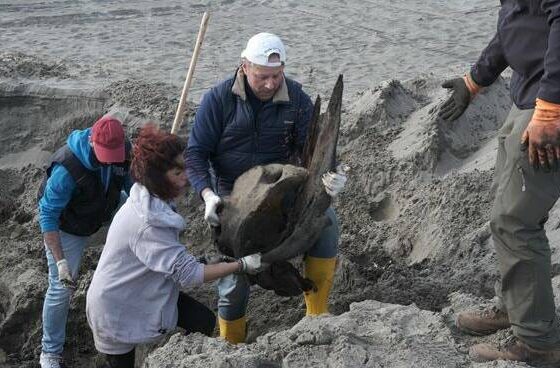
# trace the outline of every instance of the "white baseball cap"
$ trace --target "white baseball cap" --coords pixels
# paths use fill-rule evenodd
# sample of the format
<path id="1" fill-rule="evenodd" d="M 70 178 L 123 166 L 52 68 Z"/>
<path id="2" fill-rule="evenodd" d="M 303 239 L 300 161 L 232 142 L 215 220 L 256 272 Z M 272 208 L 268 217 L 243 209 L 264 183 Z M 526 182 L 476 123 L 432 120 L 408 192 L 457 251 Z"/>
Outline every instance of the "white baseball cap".
<path id="1" fill-rule="evenodd" d="M 258 34 L 250 38 L 245 49 L 241 54 L 241 57 L 246 59 L 251 62 L 258 65 L 272 67 L 277 67 L 285 64 L 286 58 L 286 53 L 284 45 L 278 36 L 270 33 L 258 33 Z M 281 62 L 269 62 L 269 57 L 274 54 L 278 54 Z"/>

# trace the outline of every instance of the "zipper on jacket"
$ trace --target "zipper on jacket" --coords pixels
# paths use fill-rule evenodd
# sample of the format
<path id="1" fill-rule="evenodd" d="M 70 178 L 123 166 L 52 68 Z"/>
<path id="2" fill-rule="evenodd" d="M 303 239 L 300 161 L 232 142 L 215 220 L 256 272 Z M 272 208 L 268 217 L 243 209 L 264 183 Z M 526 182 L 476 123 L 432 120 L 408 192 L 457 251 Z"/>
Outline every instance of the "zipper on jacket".
<path id="1" fill-rule="evenodd" d="M 253 129 L 253 149 L 251 155 L 251 162 L 253 167 L 256 163 L 256 154 L 258 146 L 258 137 L 257 116 L 249 102 L 245 102 L 247 103 L 247 108 L 250 113 L 250 117 L 252 121 Z"/>
<path id="2" fill-rule="evenodd" d="M 253 111 L 253 117 L 254 121 L 253 123 L 254 133 L 253 133 L 255 141 L 255 148 L 254 152 L 256 155 L 256 153 L 258 149 L 258 142 L 259 134 L 257 122 L 257 116 Z"/>
<path id="3" fill-rule="evenodd" d="M 521 176 L 522 182 L 522 184 L 521 191 L 524 192 L 526 191 L 526 185 L 525 178 L 523 170 L 521 166 L 518 166 L 518 170 Z"/>

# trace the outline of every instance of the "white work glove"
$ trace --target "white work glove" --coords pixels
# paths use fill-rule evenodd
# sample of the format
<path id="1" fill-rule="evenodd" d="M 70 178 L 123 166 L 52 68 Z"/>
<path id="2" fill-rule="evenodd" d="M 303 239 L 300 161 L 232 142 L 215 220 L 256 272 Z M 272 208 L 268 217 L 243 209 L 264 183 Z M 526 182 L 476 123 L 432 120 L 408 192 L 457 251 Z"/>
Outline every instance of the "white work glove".
<path id="1" fill-rule="evenodd" d="M 222 201 L 220 197 L 215 194 L 212 190 L 209 190 L 204 192 L 202 196 L 205 203 L 205 210 L 204 219 L 212 226 L 217 227 L 220 225 L 220 221 L 217 212 L 218 207 L 221 205 Z"/>
<path id="2" fill-rule="evenodd" d="M 241 272 L 249 274 L 254 275 L 262 271 L 269 266 L 261 261 L 261 253 L 252 254 L 241 258 L 238 262 L 241 264 L 240 271 Z"/>
<path id="3" fill-rule="evenodd" d="M 333 197 L 334 197 L 344 190 L 347 179 L 346 173 L 349 169 L 348 165 L 341 164 L 337 166 L 336 172 L 331 172 L 325 173 L 322 177 L 322 181 L 325 188 L 326 193 Z"/>
<path id="4" fill-rule="evenodd" d="M 63 287 L 66 288 L 74 290 L 76 289 L 76 285 L 71 275 L 67 260 L 66 259 L 62 259 L 56 263 L 58 271 L 58 278 Z"/>

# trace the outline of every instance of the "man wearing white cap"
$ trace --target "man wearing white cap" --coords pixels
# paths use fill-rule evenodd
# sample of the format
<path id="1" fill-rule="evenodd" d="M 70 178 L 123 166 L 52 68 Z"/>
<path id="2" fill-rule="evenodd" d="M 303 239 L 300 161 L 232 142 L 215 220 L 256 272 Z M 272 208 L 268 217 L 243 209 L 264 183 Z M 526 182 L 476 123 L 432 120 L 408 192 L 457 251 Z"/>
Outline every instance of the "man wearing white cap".
<path id="1" fill-rule="evenodd" d="M 220 221 L 217 210 L 221 202 L 221 197 L 230 193 L 236 178 L 254 166 L 275 163 L 297 163 L 301 156 L 313 110 L 311 99 L 302 89 L 300 84 L 284 76 L 286 52 L 281 39 L 271 33 L 259 33 L 251 38 L 241 56 L 242 62 L 234 77 L 221 82 L 206 93 L 196 114 L 194 124 L 190 133 L 186 155 L 187 175 L 192 185 L 205 202 L 205 220 L 212 226 L 219 226 Z M 305 294 L 307 315 L 316 315 L 329 312 L 327 301 L 334 275 L 339 234 L 338 223 L 334 212 L 331 207 L 327 212 L 332 224 L 324 229 L 319 240 L 305 255 L 305 274 L 317 285 L 317 291 Z M 245 315 L 249 294 L 249 283 L 245 275 L 232 275 L 219 280 L 219 314 L 220 336 L 233 343 L 244 342 L 246 335 L 246 324 Z M 347 177 L 341 173 L 327 173 L 323 181 L 327 193 L 333 197 L 343 190 Z"/>

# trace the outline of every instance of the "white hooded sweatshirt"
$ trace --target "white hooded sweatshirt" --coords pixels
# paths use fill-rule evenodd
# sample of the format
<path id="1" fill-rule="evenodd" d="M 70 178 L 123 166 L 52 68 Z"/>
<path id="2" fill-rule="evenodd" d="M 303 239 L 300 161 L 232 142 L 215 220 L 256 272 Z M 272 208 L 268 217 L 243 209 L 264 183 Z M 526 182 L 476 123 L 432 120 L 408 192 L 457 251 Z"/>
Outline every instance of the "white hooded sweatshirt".
<path id="1" fill-rule="evenodd" d="M 131 189 L 129 198 L 116 214 L 111 224 L 104 248 L 87 294 L 86 311 L 88 322 L 92 330 L 97 350 L 107 354 L 123 354 L 129 352 L 136 344 L 153 342 L 169 331 L 176 327 L 178 316 L 177 303 L 180 287 L 199 285 L 203 282 L 204 266 L 188 253 L 184 245 L 179 242 L 179 234 L 185 227 L 185 221 L 168 203 L 151 195 L 146 188 L 136 182 Z"/>

